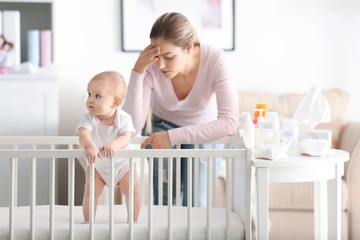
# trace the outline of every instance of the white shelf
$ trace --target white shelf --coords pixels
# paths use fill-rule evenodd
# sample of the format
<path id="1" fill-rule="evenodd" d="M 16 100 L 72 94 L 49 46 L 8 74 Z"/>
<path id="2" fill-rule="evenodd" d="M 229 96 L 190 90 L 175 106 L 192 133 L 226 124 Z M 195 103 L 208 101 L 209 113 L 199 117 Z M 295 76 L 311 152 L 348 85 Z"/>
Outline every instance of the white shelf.
<path id="1" fill-rule="evenodd" d="M 28 74 L 22 73 L 20 74 L 11 73 L 7 74 L 1 74 L 0 77 L 0 81 L 14 81 L 12 80 L 22 81 L 27 80 L 25 81 L 38 80 L 50 80 L 55 81 L 57 77 L 57 75 L 55 74 Z"/>
<path id="2" fill-rule="evenodd" d="M 0 0 L 0 2 L 18 3 L 53 3 L 53 0 L 5 0 L 7 1 L 3 0 Z"/>

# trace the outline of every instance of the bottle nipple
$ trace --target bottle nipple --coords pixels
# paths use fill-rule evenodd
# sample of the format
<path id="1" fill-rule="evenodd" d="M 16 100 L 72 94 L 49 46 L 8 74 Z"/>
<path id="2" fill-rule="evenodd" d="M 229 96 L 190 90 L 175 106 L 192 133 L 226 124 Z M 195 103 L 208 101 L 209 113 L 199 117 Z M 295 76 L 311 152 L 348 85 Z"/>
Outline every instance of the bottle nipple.
<path id="1" fill-rule="evenodd" d="M 254 111 L 254 124 L 257 124 L 257 120 L 260 115 L 263 115 L 261 116 L 265 117 L 265 115 L 268 110 L 267 104 L 256 104 Z"/>
<path id="2" fill-rule="evenodd" d="M 264 121 L 265 109 L 257 108 L 259 109 L 254 109 L 254 121 L 253 121 L 255 125 L 258 125 L 261 120 L 263 122 Z"/>

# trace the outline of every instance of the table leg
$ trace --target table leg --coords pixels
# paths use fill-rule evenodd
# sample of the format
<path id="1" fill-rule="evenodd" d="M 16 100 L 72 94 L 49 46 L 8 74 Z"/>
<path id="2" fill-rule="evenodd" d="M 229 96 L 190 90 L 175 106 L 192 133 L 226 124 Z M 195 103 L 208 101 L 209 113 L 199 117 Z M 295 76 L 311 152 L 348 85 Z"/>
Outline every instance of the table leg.
<path id="1" fill-rule="evenodd" d="M 342 211 L 341 206 L 341 195 L 342 197 L 341 191 L 342 193 L 341 184 L 341 177 L 343 174 L 343 164 L 338 164 L 336 165 L 335 174 L 335 178 L 328 181 L 328 233 L 329 239 L 335 239 L 340 240 L 341 238 L 341 215 Z"/>
<path id="2" fill-rule="evenodd" d="M 314 222 L 315 236 L 315 240 L 326 240 L 327 238 L 327 209 L 328 211 L 327 204 L 327 181 L 325 180 L 322 180 L 314 182 Z"/>
<path id="3" fill-rule="evenodd" d="M 268 204 L 269 182 L 269 169 L 267 168 L 256 168 L 256 172 L 257 196 L 257 222 L 258 220 L 257 229 L 257 233 L 258 239 L 264 240 L 268 240 L 268 225 L 269 215 L 268 210 L 269 202 Z"/>

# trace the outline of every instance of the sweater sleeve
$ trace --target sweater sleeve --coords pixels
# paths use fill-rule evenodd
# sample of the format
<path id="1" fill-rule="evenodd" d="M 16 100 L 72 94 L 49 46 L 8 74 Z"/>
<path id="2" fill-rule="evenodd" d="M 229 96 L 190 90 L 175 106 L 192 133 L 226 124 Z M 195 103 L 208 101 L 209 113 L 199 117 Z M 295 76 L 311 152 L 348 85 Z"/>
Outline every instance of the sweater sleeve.
<path id="1" fill-rule="evenodd" d="M 148 74 L 144 74 L 138 73 L 132 70 L 128 87 L 126 98 L 122 109 L 130 115 L 133 121 L 133 124 L 136 130 L 135 135 L 142 129 L 146 120 L 147 114 L 149 110 L 152 89 L 150 80 Z"/>
<path id="2" fill-rule="evenodd" d="M 217 119 L 209 122 L 196 125 L 186 126 L 180 128 L 169 130 L 169 136 L 172 145 L 180 143 L 198 143 L 210 141 L 217 138 L 232 135 L 235 131 L 237 127 L 239 114 L 238 111 L 238 103 L 236 94 L 231 77 L 231 76 L 226 63 L 224 53 L 220 51 L 219 55 L 215 54 L 212 56 L 212 60 L 217 59 L 213 69 L 211 69 L 213 78 L 212 82 L 216 96 L 218 114 Z"/>

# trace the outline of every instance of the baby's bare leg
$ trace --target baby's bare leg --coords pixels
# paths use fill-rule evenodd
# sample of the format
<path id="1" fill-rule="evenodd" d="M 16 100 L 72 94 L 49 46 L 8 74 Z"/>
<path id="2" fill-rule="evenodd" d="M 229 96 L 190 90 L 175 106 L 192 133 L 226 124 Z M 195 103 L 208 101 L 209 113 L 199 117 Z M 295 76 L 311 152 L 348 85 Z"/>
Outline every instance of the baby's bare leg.
<path id="1" fill-rule="evenodd" d="M 90 184 L 90 178 L 89 180 L 90 172 L 90 167 L 88 167 L 86 171 L 86 180 L 84 193 L 83 200 L 83 214 L 85 223 L 89 223 L 89 204 Z M 98 203 L 98 199 L 102 192 L 105 185 L 104 181 L 98 172 L 95 169 L 94 189 L 94 219 L 95 217 Z"/>
<path id="2" fill-rule="evenodd" d="M 140 196 L 138 186 L 138 180 L 137 176 L 136 169 L 134 169 L 134 222 L 137 222 L 140 211 L 141 204 L 140 200 Z M 127 215 L 129 220 L 129 189 L 130 175 L 129 170 L 120 181 L 119 184 L 121 191 L 125 196 L 126 203 L 127 209 Z"/>

